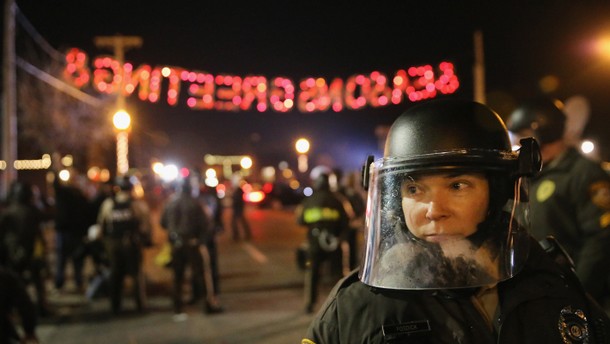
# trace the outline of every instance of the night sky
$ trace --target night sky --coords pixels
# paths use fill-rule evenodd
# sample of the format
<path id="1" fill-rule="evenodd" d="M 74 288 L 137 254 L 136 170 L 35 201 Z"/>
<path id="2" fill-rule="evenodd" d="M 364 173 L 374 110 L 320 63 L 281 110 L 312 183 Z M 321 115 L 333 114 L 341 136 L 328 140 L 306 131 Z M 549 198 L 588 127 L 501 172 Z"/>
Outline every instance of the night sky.
<path id="1" fill-rule="evenodd" d="M 610 159 L 610 144 L 608 137 L 610 103 L 606 91 L 610 85 L 610 63 L 591 49 L 591 43 L 605 32 L 610 35 L 610 4 L 584 5 L 579 2 L 557 1 L 537 1 L 535 5 L 491 2 L 429 1 L 372 2 L 357 6 L 349 2 L 292 2 L 275 2 L 271 4 L 227 2 L 223 5 L 211 5 L 204 1 L 178 1 L 164 2 L 142 1 L 16 1 L 23 14 L 52 46 L 61 51 L 69 47 L 79 47 L 92 57 L 113 52 L 95 47 L 93 37 L 118 34 L 142 36 L 143 47 L 126 51 L 125 59 L 137 66 L 141 64 L 178 66 L 190 70 L 200 70 L 214 74 L 282 76 L 292 79 L 295 83 L 309 76 L 345 79 L 354 74 L 378 71 L 391 75 L 399 69 L 448 61 L 455 64 L 461 87 L 449 97 L 473 98 L 473 33 L 480 29 L 484 38 L 487 101 L 504 119 L 519 101 L 540 92 L 539 81 L 546 76 L 553 75 L 560 82 L 551 95 L 563 100 L 575 95 L 584 95 L 591 103 L 591 119 L 584 134 L 603 144 L 602 158 Z M 199 164 L 204 154 L 254 154 L 266 164 L 275 164 L 281 160 L 295 162 L 294 141 L 302 135 L 312 140 L 311 156 L 314 162 L 324 162 L 348 169 L 358 169 L 368 154 L 380 155 L 374 128 L 389 124 L 413 103 L 409 102 L 379 108 L 367 107 L 355 111 L 300 113 L 295 109 L 287 113 L 246 111 L 233 112 L 189 109 L 183 102 L 173 107 L 162 101 L 153 105 L 130 96 L 127 101 L 134 114 L 136 141 L 157 158 L 170 159 L 185 165 Z M 158 144 L 158 137 L 167 137 L 168 144 Z"/>

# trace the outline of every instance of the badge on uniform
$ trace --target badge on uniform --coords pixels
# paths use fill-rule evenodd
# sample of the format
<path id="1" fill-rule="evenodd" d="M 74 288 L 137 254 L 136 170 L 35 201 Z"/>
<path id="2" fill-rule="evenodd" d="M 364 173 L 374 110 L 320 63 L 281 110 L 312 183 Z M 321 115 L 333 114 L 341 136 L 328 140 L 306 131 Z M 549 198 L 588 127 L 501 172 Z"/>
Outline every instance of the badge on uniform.
<path id="1" fill-rule="evenodd" d="M 583 311 L 579 309 L 572 310 L 572 306 L 566 306 L 560 312 L 558 327 L 564 344 L 589 343 L 589 326 L 585 315 Z"/>
<path id="2" fill-rule="evenodd" d="M 555 191 L 556 187 L 555 182 L 551 180 L 545 180 L 541 182 L 536 191 L 536 200 L 541 203 L 542 203 L 552 196 Z"/>
<path id="3" fill-rule="evenodd" d="M 413 321 L 394 325 L 383 325 L 382 329 L 384 337 L 386 343 L 392 343 L 396 340 L 418 334 L 432 331 L 428 320 L 420 320 L 418 321 Z"/>

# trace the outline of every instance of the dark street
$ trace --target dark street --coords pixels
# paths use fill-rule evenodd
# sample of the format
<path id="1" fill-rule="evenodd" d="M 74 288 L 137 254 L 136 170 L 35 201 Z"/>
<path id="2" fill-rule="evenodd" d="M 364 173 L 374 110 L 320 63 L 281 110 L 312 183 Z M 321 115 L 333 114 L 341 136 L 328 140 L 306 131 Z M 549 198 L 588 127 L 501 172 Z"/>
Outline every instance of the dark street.
<path id="1" fill-rule="evenodd" d="M 251 343 L 283 344 L 299 342 L 312 317 L 303 311 L 303 274 L 296 265 L 295 250 L 304 238 L 304 230 L 295 224 L 292 209 L 276 210 L 251 208 L 247 213 L 252 225 L 253 237 L 250 242 L 234 242 L 226 230 L 218 237 L 221 281 L 221 301 L 224 308 L 224 313 L 209 315 L 204 313 L 201 303 L 187 307 L 188 319 L 182 322 L 173 322 L 170 295 L 171 273 L 169 269 L 156 266 L 153 260 L 166 235 L 156 224 L 155 229 L 155 247 L 147 250 L 145 267 L 148 287 L 148 307 L 144 314 L 136 313 L 134 302 L 125 296 L 122 315 L 112 316 L 107 298 L 99 298 L 89 301 L 81 294 L 68 290 L 60 294 L 50 294 L 50 301 L 56 313 L 52 317 L 43 319 L 38 331 L 39 338 L 43 344 L 94 343 Z M 157 223 L 158 213 L 153 212 L 153 223 Z M 325 290 L 332 284 L 328 281 Z"/>

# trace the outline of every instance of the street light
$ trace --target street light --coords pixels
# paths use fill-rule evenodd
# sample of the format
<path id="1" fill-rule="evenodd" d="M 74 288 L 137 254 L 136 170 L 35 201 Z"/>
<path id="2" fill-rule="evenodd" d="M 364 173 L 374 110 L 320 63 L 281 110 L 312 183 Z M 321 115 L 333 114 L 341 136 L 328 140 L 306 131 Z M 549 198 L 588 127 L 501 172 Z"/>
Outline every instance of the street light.
<path id="1" fill-rule="evenodd" d="M 124 110 L 119 110 L 114 114 L 113 119 L 113 123 L 117 131 L 117 175 L 125 175 L 128 171 L 129 167 L 128 158 L 128 130 L 130 127 L 131 122 L 131 118 L 129 114 Z"/>
<path id="2" fill-rule="evenodd" d="M 253 164 L 253 163 L 252 159 L 248 156 L 244 156 L 240 161 L 240 165 L 242 169 L 247 170 L 251 168 Z"/>
<path id="3" fill-rule="evenodd" d="M 298 160 L 298 168 L 299 172 L 303 173 L 307 171 L 308 167 L 308 161 L 307 152 L 309 151 L 310 147 L 310 143 L 307 139 L 303 138 L 300 138 L 296 141 L 295 146 L 297 153 L 299 153 Z"/>

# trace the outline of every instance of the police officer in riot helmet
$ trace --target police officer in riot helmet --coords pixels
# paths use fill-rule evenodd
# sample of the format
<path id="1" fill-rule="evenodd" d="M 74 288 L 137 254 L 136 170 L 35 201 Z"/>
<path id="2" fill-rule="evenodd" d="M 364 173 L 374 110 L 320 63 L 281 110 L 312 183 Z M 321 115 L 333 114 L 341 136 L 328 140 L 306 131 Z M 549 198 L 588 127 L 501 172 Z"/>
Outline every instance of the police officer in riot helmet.
<path id="1" fill-rule="evenodd" d="M 566 252 L 574 260 L 576 273 L 587 291 L 601 304 L 610 293 L 608 280 L 610 261 L 610 220 L 610 203 L 607 198 L 610 193 L 610 175 L 596 162 L 581 154 L 565 137 L 567 121 L 560 101 L 548 98 L 535 98 L 524 102 L 512 112 L 507 122 L 508 129 L 517 137 L 532 136 L 539 141 L 544 165 L 541 173 L 534 178 L 530 187 L 531 195 L 530 199 L 532 234 L 537 240 L 544 240 L 548 236 L 553 236 L 564 247 Z"/>
<path id="2" fill-rule="evenodd" d="M 345 238 L 349 229 L 349 219 L 342 202 L 336 194 L 330 190 L 329 173 L 321 173 L 313 178 L 313 194 L 305 199 L 295 210 L 297 223 L 307 227 L 308 256 L 305 274 L 305 312 L 312 313 L 318 300 L 321 277 L 324 263 L 328 263 L 331 276 L 337 279 L 342 278 L 342 258 L 341 243 Z"/>
<path id="3" fill-rule="evenodd" d="M 109 282 L 111 309 L 114 314 L 118 314 L 121 310 L 124 281 L 125 277 L 131 277 L 133 282 L 133 294 L 138 312 L 144 310 L 146 301 L 144 276 L 142 266 L 143 248 L 150 245 L 151 239 L 151 227 L 149 210 L 145 202 L 137 198 L 132 194 L 134 186 L 129 176 L 119 176 L 116 181 L 116 193 L 112 196 L 107 198 L 101 205 L 97 222 L 101 229 L 103 242 L 108 258 L 110 275 Z"/>
<path id="4" fill-rule="evenodd" d="M 204 309 L 206 313 L 218 313 L 222 311 L 212 280 L 209 253 L 205 244 L 210 233 L 210 226 L 211 222 L 203 206 L 193 195 L 194 191 L 199 192 L 199 187 L 193 189 L 193 183 L 197 184 L 195 178 L 185 178 L 180 182 L 179 191 L 167 201 L 162 212 L 160 222 L 162 228 L 168 231 L 168 239 L 172 247 L 171 256 L 172 256 L 173 284 L 172 296 L 174 311 L 174 321 L 182 321 L 188 318 L 183 308 L 183 286 L 187 268 L 191 269 L 190 275 L 193 288 L 192 293 L 195 299 L 205 293 L 206 300 Z"/>
<path id="5" fill-rule="evenodd" d="M 511 113 L 507 122 L 507 127 L 509 131 L 520 136 L 528 136 L 535 137 L 541 147 L 542 158 L 548 162 L 552 158 L 552 154 L 543 154 L 544 150 L 552 143 L 562 141 L 564 134 L 566 122 L 566 117 L 560 108 L 560 104 L 549 98 L 535 98 L 525 102 L 518 107 Z"/>
<path id="6" fill-rule="evenodd" d="M 570 269 L 558 265 L 528 234 L 527 197 L 527 179 L 539 171 L 541 164 L 537 142 L 532 138 L 524 139 L 519 152 L 513 152 L 505 125 L 497 114 L 487 106 L 467 100 L 447 99 L 427 102 L 414 106 L 398 117 L 388 133 L 383 158 L 366 164 L 363 175 L 369 191 L 366 224 L 366 245 L 361 268 L 339 282 L 310 326 L 302 344 L 364 343 L 608 343 L 604 330 L 610 321 L 599 305 L 589 299 Z"/>

